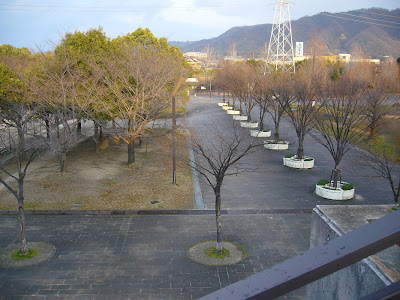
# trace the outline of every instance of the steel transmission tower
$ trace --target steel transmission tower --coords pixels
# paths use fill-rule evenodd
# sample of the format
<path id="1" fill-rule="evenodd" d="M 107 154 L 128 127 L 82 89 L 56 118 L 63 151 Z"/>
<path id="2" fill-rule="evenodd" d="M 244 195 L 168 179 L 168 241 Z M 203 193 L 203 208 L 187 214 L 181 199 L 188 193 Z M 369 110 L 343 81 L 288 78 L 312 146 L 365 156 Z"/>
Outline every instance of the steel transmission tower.
<path id="1" fill-rule="evenodd" d="M 291 72 L 295 72 L 294 56 L 292 36 L 290 17 L 289 4 L 289 0 L 276 0 L 274 18 L 269 44 L 267 57 L 267 61 L 270 71 L 275 70 L 282 70 Z"/>

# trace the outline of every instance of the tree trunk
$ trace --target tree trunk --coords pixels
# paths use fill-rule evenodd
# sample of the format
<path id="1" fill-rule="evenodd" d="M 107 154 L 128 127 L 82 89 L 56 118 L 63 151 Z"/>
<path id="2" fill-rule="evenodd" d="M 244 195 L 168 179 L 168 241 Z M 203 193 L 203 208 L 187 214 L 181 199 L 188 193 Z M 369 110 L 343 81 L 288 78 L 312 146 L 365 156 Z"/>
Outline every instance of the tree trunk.
<path id="1" fill-rule="evenodd" d="M 338 182 L 340 179 L 340 172 L 341 172 L 337 163 L 334 170 L 332 170 L 333 174 L 333 188 L 337 188 L 338 186 Z"/>
<path id="2" fill-rule="evenodd" d="M 20 230 L 21 254 L 28 254 L 29 250 L 28 249 L 26 240 L 25 235 L 25 223 L 24 202 L 24 195 L 23 191 L 24 189 L 23 184 L 24 186 L 24 180 L 22 175 L 20 173 L 20 177 L 18 181 L 19 188 L 18 203 L 19 208 L 19 212 Z"/>
<path id="3" fill-rule="evenodd" d="M 62 174 L 66 172 L 67 171 L 66 160 L 66 152 L 63 151 L 60 155 L 60 173 Z"/>
<path id="4" fill-rule="evenodd" d="M 82 135 L 82 122 L 80 116 L 77 121 L 77 135 L 80 136 Z"/>
<path id="5" fill-rule="evenodd" d="M 101 143 L 103 140 L 103 127 L 101 126 L 99 126 L 99 137 Z"/>
<path id="6" fill-rule="evenodd" d="M 400 194 L 400 179 L 397 187 L 398 188 L 395 188 L 393 180 L 393 178 L 390 173 L 389 177 L 388 175 L 389 183 L 390 183 L 394 198 L 394 202 L 397 203 L 398 203 L 399 198 Z"/>
<path id="7" fill-rule="evenodd" d="M 46 137 L 49 142 L 50 140 L 50 123 L 48 119 L 45 120 L 46 133 Z"/>
<path id="8" fill-rule="evenodd" d="M 95 120 L 94 122 L 94 133 L 95 137 L 98 137 L 99 133 L 99 126 L 97 122 Z"/>
<path id="9" fill-rule="evenodd" d="M 115 119 L 112 119 L 112 129 L 115 129 L 116 127 Z"/>
<path id="10" fill-rule="evenodd" d="M 60 139 L 60 135 L 59 124 L 59 119 L 57 115 L 55 118 L 56 131 L 57 135 L 57 139 Z"/>
<path id="11" fill-rule="evenodd" d="M 218 183 L 215 189 L 216 202 L 215 203 L 216 222 L 217 230 L 217 238 L 216 249 L 217 251 L 221 251 L 222 249 L 222 230 L 221 211 L 221 199 L 220 188 L 222 187 Z"/>
<path id="12" fill-rule="evenodd" d="M 299 140 L 298 138 L 299 143 L 297 153 L 297 159 L 303 159 L 304 155 L 304 137 L 299 137 Z"/>
<path id="13" fill-rule="evenodd" d="M 371 140 L 372 140 L 373 136 L 374 138 L 375 132 L 375 127 L 371 127 L 369 134 L 369 135 L 368 139 Z"/>
<path id="14" fill-rule="evenodd" d="M 278 142 L 280 139 L 280 135 L 279 131 L 280 125 L 280 118 L 277 118 L 274 123 L 275 123 L 275 132 L 274 134 L 275 142 Z"/>
<path id="15" fill-rule="evenodd" d="M 20 156 L 21 162 L 25 159 L 25 133 L 23 128 L 18 128 L 19 147 L 18 154 L 19 158 Z"/>
<path id="16" fill-rule="evenodd" d="M 135 163 L 135 153 L 134 142 L 136 141 L 132 140 L 130 142 L 129 140 L 128 149 L 128 165 L 129 165 L 133 163 Z"/>

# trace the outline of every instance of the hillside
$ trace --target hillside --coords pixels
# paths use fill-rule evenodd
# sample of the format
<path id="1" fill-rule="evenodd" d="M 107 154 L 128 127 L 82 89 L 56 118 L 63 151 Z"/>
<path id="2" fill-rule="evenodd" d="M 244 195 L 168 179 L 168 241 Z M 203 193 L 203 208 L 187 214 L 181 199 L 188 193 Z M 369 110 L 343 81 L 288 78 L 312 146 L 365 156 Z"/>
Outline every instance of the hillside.
<path id="1" fill-rule="evenodd" d="M 359 10 L 333 14 L 326 12 L 311 16 L 301 18 L 292 22 L 293 42 L 304 42 L 304 51 L 307 52 L 307 43 L 313 31 L 317 29 L 324 39 L 329 49 L 332 54 L 343 53 L 349 53 L 353 47 L 358 46 L 368 55 L 374 58 L 380 58 L 383 56 L 390 55 L 394 57 L 400 57 L 400 9 L 390 11 L 385 9 L 373 8 L 374 9 Z M 180 47 L 183 52 L 192 51 L 201 51 L 209 44 L 215 51 L 221 55 L 226 55 L 231 44 L 236 41 L 238 53 L 247 57 L 258 56 L 264 46 L 265 42 L 269 42 L 272 24 L 263 24 L 252 26 L 234 27 L 223 34 L 215 38 L 197 41 L 187 42 L 169 42 L 172 44 Z M 393 27 L 378 26 L 371 23 L 385 24 Z M 369 23 L 358 22 L 346 19 L 355 19 Z"/>

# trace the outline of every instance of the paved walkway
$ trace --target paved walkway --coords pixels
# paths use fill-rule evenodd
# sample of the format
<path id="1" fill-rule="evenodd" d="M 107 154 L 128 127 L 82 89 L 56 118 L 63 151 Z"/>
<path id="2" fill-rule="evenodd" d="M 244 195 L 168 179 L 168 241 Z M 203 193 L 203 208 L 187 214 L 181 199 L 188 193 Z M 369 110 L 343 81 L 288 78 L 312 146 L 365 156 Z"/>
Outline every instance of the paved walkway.
<path id="1" fill-rule="evenodd" d="M 332 162 L 328 153 L 308 137 L 306 143 L 306 154 L 315 157 L 317 166 L 312 170 L 293 170 L 282 166 L 282 155 L 296 150 L 292 144 L 289 152 L 275 152 L 264 149 L 246 158 L 245 162 L 250 166 L 259 166 L 255 172 L 225 179 L 222 193 L 224 209 L 243 210 L 222 215 L 224 239 L 238 243 L 248 250 L 248 258 L 236 265 L 223 267 L 205 266 L 191 261 L 186 254 L 186 250 L 195 243 L 215 238 L 215 218 L 212 211 L 199 212 L 183 211 L 176 215 L 143 215 L 137 214 L 116 216 L 106 215 L 27 215 L 27 240 L 50 243 L 56 247 L 56 254 L 48 261 L 35 266 L 20 268 L 0 268 L 0 299 L 61 299 L 195 299 L 308 250 L 311 220 L 310 209 L 319 204 L 339 204 L 323 200 L 313 194 L 313 186 L 317 180 L 329 177 Z M 391 196 L 385 182 L 373 181 L 368 176 L 368 170 L 343 167 L 343 179 L 353 182 L 356 186 L 357 197 L 345 204 L 367 204 L 392 203 Z M 215 119 L 230 121 L 230 117 L 216 105 L 222 99 L 199 96 L 190 102 L 186 123 L 199 128 Z M 18 242 L 18 219 L 16 215 L 0 215 L 0 248 Z M 211 189 L 202 183 L 202 193 L 207 209 L 213 209 L 214 196 Z M 284 120 L 281 134 L 291 141 L 295 140 L 288 123 Z M 285 299 L 304 299 L 304 289 L 285 296 Z M 347 157 L 347 162 L 355 160 Z"/>
<path id="2" fill-rule="evenodd" d="M 328 151 L 310 136 L 306 136 L 305 143 L 305 154 L 315 158 L 315 167 L 310 170 L 297 170 L 282 166 L 282 159 L 285 154 L 297 152 L 297 140 L 294 130 L 287 120 L 283 119 L 281 123 L 281 139 L 287 139 L 290 143 L 289 150 L 281 151 L 268 150 L 263 147 L 257 152 L 242 159 L 248 168 L 256 170 L 253 172 L 225 178 L 222 189 L 222 209 L 243 209 L 248 208 L 263 209 L 276 208 L 291 209 L 311 209 L 318 205 L 339 205 L 344 202 L 326 200 L 314 194 L 315 184 L 319 179 L 329 179 L 334 163 Z M 361 167 L 356 164 L 360 155 L 365 155 L 360 150 L 354 149 L 345 156 L 341 165 L 343 181 L 352 182 L 355 186 L 355 198 L 344 203 L 348 205 L 385 204 L 394 203 L 389 184 L 385 180 L 373 177 L 370 169 Z M 222 97 L 215 97 L 199 96 L 191 101 L 188 109 L 189 113 L 187 121 L 190 127 L 195 128 L 200 131 L 214 122 L 232 122 L 232 117 L 216 105 L 222 101 Z M 212 189 L 202 181 L 203 198 L 207 208 L 212 209 L 214 205 L 214 195 Z M 274 129 L 272 120 L 267 118 L 265 122 L 266 128 Z M 253 120 L 257 120 L 257 108 L 252 112 Z"/>
<path id="3" fill-rule="evenodd" d="M 54 258 L 35 266 L 20 268 L 0 268 L 0 298 L 4 297 L 32 295 L 31 299 L 54 299 L 58 296 L 71 299 L 195 299 L 308 250 L 309 236 L 307 232 L 310 225 L 309 214 L 223 215 L 224 239 L 237 242 L 248 250 L 248 258 L 236 265 L 223 267 L 205 266 L 191 261 L 186 254 L 186 250 L 192 245 L 198 242 L 215 238 L 215 217 L 211 214 L 206 215 L 154 216 L 62 216 L 58 215 L 44 216 L 27 216 L 27 235 L 30 240 L 41 241 L 53 244 L 57 249 Z M 17 241 L 17 216 L 3 216 L 0 220 L 0 248 Z"/>

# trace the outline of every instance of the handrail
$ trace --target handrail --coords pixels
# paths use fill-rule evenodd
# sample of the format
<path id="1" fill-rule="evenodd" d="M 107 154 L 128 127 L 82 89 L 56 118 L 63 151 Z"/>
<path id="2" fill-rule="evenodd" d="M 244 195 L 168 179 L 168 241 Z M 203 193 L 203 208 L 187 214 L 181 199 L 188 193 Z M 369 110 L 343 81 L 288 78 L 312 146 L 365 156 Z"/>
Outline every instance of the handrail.
<path id="1" fill-rule="evenodd" d="M 232 284 L 203 297 L 202 300 L 213 300 L 217 299 L 224 300 L 249 299 L 273 299 L 279 297 L 306 285 L 321 278 L 353 264 L 367 257 L 385 249 L 397 243 L 400 239 L 400 210 L 389 214 L 383 217 L 324 244 L 311 249 L 303 254 L 287 260 L 268 269 L 253 275 L 245 279 Z"/>

